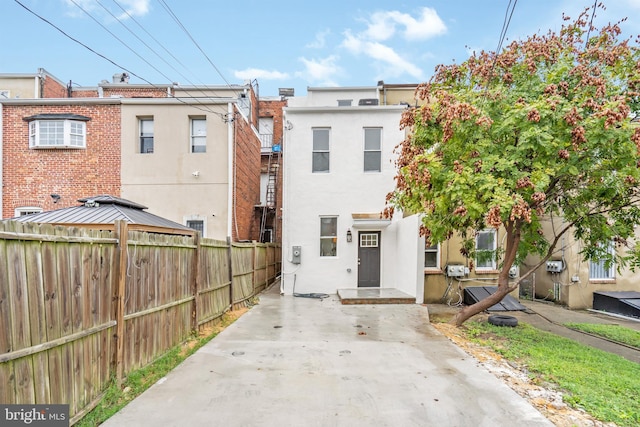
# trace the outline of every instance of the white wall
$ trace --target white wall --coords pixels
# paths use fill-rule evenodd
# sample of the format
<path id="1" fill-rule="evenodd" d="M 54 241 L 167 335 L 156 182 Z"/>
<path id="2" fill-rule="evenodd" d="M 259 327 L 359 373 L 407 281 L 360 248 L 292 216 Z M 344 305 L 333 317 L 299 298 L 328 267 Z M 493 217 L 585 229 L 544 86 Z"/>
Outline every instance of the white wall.
<path id="1" fill-rule="evenodd" d="M 381 226 L 355 229 L 352 213 L 380 213 L 384 208 L 386 195 L 395 187 L 394 147 L 404 139 L 404 132 L 398 129 L 403 106 L 337 108 L 337 100 L 332 108 L 285 108 L 285 119 L 291 123 L 291 129 L 285 132 L 284 157 L 283 255 L 283 292 L 290 293 L 303 293 L 315 292 L 334 293 L 339 289 L 357 287 L 358 230 L 381 230 L 381 287 L 398 287 L 399 279 L 398 255 L 405 252 L 398 248 L 398 229 L 394 224 L 402 215 L 397 216 L 388 227 Z M 382 127 L 382 171 L 378 173 L 363 173 L 363 127 Z M 312 127 L 331 127 L 330 142 L 330 173 L 312 173 Z M 337 257 L 320 257 L 320 216 L 338 216 Z M 293 245 L 302 247 L 301 264 L 291 264 Z M 407 281 L 402 280 L 407 293 L 416 294 L 415 279 L 412 290 Z M 346 242 L 347 229 L 352 229 L 353 242 Z M 342 99 L 343 93 L 338 93 L 336 99 Z M 414 228 L 416 241 L 418 231 Z"/>

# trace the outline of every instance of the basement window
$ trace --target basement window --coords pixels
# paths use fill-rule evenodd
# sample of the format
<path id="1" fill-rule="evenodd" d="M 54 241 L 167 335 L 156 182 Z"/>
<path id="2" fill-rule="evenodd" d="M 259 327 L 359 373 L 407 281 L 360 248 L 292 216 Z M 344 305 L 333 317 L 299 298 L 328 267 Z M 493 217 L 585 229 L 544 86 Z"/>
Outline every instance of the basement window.
<path id="1" fill-rule="evenodd" d="M 24 120 L 29 122 L 29 147 L 35 149 L 39 148 L 46 149 L 56 148 L 69 149 L 86 149 L 86 122 L 91 119 L 84 116 L 69 114 L 42 114 L 25 118 Z"/>

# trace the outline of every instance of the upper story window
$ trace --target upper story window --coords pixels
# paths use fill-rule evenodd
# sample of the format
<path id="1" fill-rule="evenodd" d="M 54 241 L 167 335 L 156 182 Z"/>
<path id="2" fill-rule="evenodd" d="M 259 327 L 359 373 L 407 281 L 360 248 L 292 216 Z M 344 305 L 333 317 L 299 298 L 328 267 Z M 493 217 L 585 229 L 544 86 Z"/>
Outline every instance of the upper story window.
<path id="1" fill-rule="evenodd" d="M 497 231 L 494 229 L 486 229 L 478 232 L 476 239 L 476 271 L 481 270 L 495 270 L 497 266 L 496 254 L 497 250 Z"/>
<path id="2" fill-rule="evenodd" d="M 364 128 L 364 172 L 381 172 L 381 142 L 382 128 Z"/>
<path id="3" fill-rule="evenodd" d="M 206 118 L 191 118 L 191 153 L 202 153 L 206 152 L 206 141 L 207 137 L 206 128 Z"/>
<path id="4" fill-rule="evenodd" d="M 600 259 L 591 259 L 589 266 L 589 280 L 608 280 L 615 279 L 615 265 L 612 261 L 615 254 L 615 245 L 613 242 L 609 242 L 605 249 L 607 254 L 608 255 Z"/>
<path id="5" fill-rule="evenodd" d="M 330 128 L 314 128 L 313 131 L 312 168 L 312 172 L 330 172 L 330 147 L 329 143 L 330 137 Z"/>
<path id="6" fill-rule="evenodd" d="M 154 122 L 153 118 L 139 118 L 139 147 L 140 153 L 154 153 Z"/>
<path id="7" fill-rule="evenodd" d="M 86 123 L 90 118 L 83 116 L 71 114 L 40 114 L 23 119 L 29 122 L 29 148 L 86 148 Z"/>

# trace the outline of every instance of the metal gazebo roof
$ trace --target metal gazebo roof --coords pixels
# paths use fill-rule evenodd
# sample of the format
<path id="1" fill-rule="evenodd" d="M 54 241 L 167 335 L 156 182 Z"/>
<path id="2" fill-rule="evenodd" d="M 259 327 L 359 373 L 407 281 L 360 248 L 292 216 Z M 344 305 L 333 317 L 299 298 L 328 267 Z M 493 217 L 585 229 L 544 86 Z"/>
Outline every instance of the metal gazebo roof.
<path id="1" fill-rule="evenodd" d="M 108 195 L 97 195 L 99 196 L 77 199 L 82 205 L 31 214 L 13 218 L 11 220 L 22 222 L 49 223 L 55 225 L 72 226 L 98 229 L 113 230 L 115 220 L 126 220 L 129 224 L 129 229 L 166 234 L 194 235 L 197 231 L 178 223 L 144 211 L 147 207 L 137 203 L 124 199 Z"/>

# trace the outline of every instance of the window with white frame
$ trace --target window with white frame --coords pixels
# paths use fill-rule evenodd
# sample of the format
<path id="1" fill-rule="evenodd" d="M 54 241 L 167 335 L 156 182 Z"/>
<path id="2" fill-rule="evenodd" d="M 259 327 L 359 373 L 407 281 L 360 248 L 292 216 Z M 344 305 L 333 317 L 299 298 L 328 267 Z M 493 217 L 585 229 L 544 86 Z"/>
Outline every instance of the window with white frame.
<path id="1" fill-rule="evenodd" d="M 337 217 L 320 217 L 320 257 L 333 257 L 337 256 Z"/>
<path id="2" fill-rule="evenodd" d="M 22 206 L 24 207 L 19 207 L 15 208 L 14 212 L 14 216 L 16 217 L 28 215 L 42 212 L 42 208 L 34 206 Z"/>
<path id="3" fill-rule="evenodd" d="M 86 122 L 91 119 L 83 116 L 67 114 L 42 114 L 24 119 L 29 122 L 29 148 L 71 148 L 82 149 L 86 148 Z"/>
<path id="4" fill-rule="evenodd" d="M 613 260 L 615 253 L 615 246 L 614 242 L 609 242 L 606 248 L 604 248 L 606 252 L 606 256 L 604 256 L 600 259 L 591 259 L 589 265 L 589 280 L 598 280 L 615 279 L 615 266 Z"/>
<path id="5" fill-rule="evenodd" d="M 154 122 L 153 118 L 139 118 L 139 147 L 140 153 L 154 153 Z"/>
<path id="6" fill-rule="evenodd" d="M 497 267 L 496 257 L 497 245 L 497 231 L 494 229 L 486 229 L 478 232 L 476 239 L 476 256 L 475 262 L 476 270 L 495 270 Z"/>
<path id="7" fill-rule="evenodd" d="M 191 134 L 191 153 L 202 153 L 206 152 L 206 118 L 197 117 L 199 118 L 191 118 L 191 124 L 190 128 Z"/>
<path id="8" fill-rule="evenodd" d="M 424 268 L 435 269 L 439 268 L 439 244 L 433 244 L 433 245 L 426 241 L 425 246 L 425 251 Z"/>
<path id="9" fill-rule="evenodd" d="M 187 220 L 186 222 L 186 226 L 200 232 L 201 235 L 204 235 L 204 221 L 202 220 Z"/>
<path id="10" fill-rule="evenodd" d="M 312 167 L 312 172 L 316 173 L 319 172 L 330 172 L 330 147 L 329 143 L 330 137 L 330 128 L 314 128 L 313 130 Z"/>
<path id="11" fill-rule="evenodd" d="M 364 172 L 381 172 L 381 142 L 382 128 L 364 128 Z"/>

